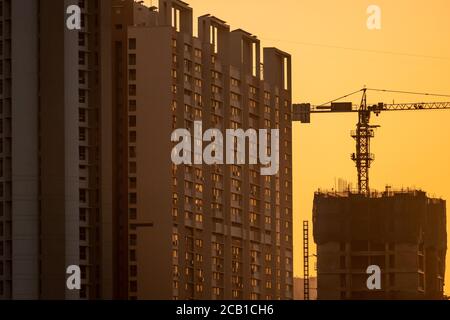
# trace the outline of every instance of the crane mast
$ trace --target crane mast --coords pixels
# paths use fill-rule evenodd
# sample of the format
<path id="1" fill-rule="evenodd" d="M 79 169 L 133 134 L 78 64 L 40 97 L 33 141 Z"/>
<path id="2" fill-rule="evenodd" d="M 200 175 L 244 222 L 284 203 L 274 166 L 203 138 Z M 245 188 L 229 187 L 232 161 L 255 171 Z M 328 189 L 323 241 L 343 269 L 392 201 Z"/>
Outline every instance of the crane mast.
<path id="1" fill-rule="evenodd" d="M 363 89 L 363 95 L 358 114 L 359 121 L 356 126 L 356 131 L 353 131 L 351 135 L 356 140 L 356 152 L 352 154 L 351 158 L 356 164 L 358 179 L 358 192 L 365 195 L 370 195 L 369 178 L 369 170 L 374 159 L 374 155 L 370 151 L 370 143 L 372 138 L 374 138 L 374 129 L 378 127 L 370 124 L 371 111 L 367 105 L 367 94 L 366 89 Z"/>

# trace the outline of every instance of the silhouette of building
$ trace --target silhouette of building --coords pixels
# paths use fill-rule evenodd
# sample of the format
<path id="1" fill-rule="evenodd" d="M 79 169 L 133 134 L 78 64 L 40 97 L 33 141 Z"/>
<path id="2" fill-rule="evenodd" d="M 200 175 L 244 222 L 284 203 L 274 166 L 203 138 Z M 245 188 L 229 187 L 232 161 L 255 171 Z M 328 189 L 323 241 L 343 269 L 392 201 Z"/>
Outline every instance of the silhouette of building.
<path id="1" fill-rule="evenodd" d="M 72 1 L 46 1 L 4 0 L 0 3 L 0 205 L 0 299 L 55 299 L 112 298 L 112 194 L 111 181 L 112 171 L 111 130 L 112 126 L 110 72 L 110 3 L 96 0 Z M 82 27 L 80 31 L 67 29 L 63 18 L 69 4 L 78 4 L 82 10 Z M 71 265 L 81 266 L 82 289 L 70 291 L 66 286 L 66 268 Z"/>
<path id="2" fill-rule="evenodd" d="M 319 192 L 315 195 L 313 212 L 314 224 L 314 239 L 317 244 L 318 262 L 318 299 L 443 299 L 443 293 L 447 244 L 446 225 L 446 204 L 444 200 L 427 198 L 425 191 L 402 191 L 394 192 L 387 189 L 382 194 L 372 193 L 370 197 L 348 192 L 342 193 L 327 193 Z M 367 284 L 370 274 L 365 273 L 371 264 L 381 267 L 381 290 L 369 290 Z"/>
<path id="3" fill-rule="evenodd" d="M 116 155 L 114 167 L 116 191 L 115 216 L 119 242 L 117 256 L 119 297 L 133 299 L 292 299 L 293 295 L 291 90 L 291 56 L 275 48 L 264 48 L 262 57 L 260 51 L 260 41 L 254 36 L 240 29 L 232 31 L 224 21 L 209 15 L 198 18 L 198 37 L 193 35 L 193 11 L 182 1 L 160 0 L 158 10 L 130 0 L 123 1 L 115 0 L 113 4 L 114 100 Z M 260 176 L 260 165 L 173 165 L 171 159 L 173 144 L 170 139 L 173 129 L 186 128 L 193 132 L 194 121 L 202 121 L 204 129 L 217 128 L 225 133 L 225 129 L 280 129 L 280 172 L 275 176 Z"/>

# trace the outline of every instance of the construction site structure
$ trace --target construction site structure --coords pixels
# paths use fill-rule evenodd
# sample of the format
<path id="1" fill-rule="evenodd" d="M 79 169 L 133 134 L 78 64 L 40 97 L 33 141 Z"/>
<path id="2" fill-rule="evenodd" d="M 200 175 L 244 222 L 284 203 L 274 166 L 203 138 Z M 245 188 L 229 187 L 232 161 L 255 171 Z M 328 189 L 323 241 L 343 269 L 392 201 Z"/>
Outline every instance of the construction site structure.
<path id="1" fill-rule="evenodd" d="M 439 199 L 428 198 L 425 192 L 416 190 L 396 191 L 387 190 L 381 193 L 372 192 L 370 196 L 357 193 L 319 192 L 315 194 L 313 212 L 313 227 L 314 239 L 317 245 L 318 287 L 318 299 L 435 299 L 443 299 L 443 294 L 447 243 L 446 224 L 446 201 Z M 380 266 L 381 272 L 381 289 L 370 290 L 366 283 L 370 275 L 365 272 L 370 265 Z"/>

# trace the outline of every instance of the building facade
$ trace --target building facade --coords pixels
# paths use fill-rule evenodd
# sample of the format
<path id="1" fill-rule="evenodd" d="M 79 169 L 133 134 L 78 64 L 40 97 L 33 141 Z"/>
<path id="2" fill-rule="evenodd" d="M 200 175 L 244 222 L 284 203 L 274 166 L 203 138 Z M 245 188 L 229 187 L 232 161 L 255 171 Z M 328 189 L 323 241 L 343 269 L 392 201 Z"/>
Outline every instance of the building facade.
<path id="1" fill-rule="evenodd" d="M 423 191 L 392 191 L 388 189 L 382 193 L 374 193 L 369 197 L 358 194 L 344 193 L 317 193 L 314 202 L 314 238 L 317 245 L 318 265 L 318 299 L 332 300 L 347 299 L 443 299 L 443 293 L 447 244 L 446 221 L 446 204 L 445 200 L 428 198 Z M 371 274 L 367 274 L 368 266 L 377 265 L 381 271 L 381 289 L 371 290 L 367 285 L 367 280 Z"/>
<path id="2" fill-rule="evenodd" d="M 114 108 L 118 127 L 116 148 L 122 151 L 115 161 L 114 173 L 118 190 L 115 218 L 119 240 L 117 259 L 119 267 L 118 294 L 121 298 L 138 299 L 293 299 L 293 293 L 291 85 L 291 60 L 290 55 L 275 48 L 264 48 L 262 57 L 259 39 L 242 29 L 232 31 L 224 21 L 209 15 L 198 18 L 198 36 L 193 36 L 193 11 L 186 3 L 176 0 L 160 0 L 159 9 L 146 7 L 142 3 L 114 0 L 113 5 L 114 88 Z M 225 129 L 280 129 L 280 170 L 276 176 L 261 176 L 260 165 L 173 165 L 171 159 L 172 148 L 171 135 L 176 128 L 186 128 L 193 134 L 195 121 L 201 122 L 204 129 L 217 128 L 225 134 Z M 200 145 L 202 141 L 194 140 L 193 145 Z"/>
<path id="3" fill-rule="evenodd" d="M 46 1 L 0 0 L 0 111 L 0 299 L 91 299 L 112 297 L 112 155 L 110 134 L 112 126 L 110 72 L 110 4 L 99 0 Z M 69 5 L 77 5 L 82 9 L 81 30 L 70 30 L 66 27 L 64 15 Z M 81 267 L 82 290 L 69 290 L 66 285 L 66 268 L 72 265 Z"/>

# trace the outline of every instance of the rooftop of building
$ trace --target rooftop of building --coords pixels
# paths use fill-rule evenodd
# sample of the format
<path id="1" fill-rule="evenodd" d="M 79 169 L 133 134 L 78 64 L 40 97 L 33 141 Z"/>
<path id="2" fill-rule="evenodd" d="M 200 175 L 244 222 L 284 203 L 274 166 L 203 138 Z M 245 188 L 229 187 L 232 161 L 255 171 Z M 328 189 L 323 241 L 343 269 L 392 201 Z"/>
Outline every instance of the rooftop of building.
<path id="1" fill-rule="evenodd" d="M 193 13 L 193 8 L 186 2 L 179 0 L 154 0 L 151 5 L 147 5 L 144 1 L 140 0 L 133 0 L 136 6 L 140 8 L 140 10 L 145 9 L 149 9 L 149 11 L 159 12 L 162 5 L 167 2 L 172 3 L 173 6 L 180 9 L 187 10 Z M 211 20 L 217 24 L 229 28 L 231 33 L 240 33 L 244 36 L 254 41 L 258 41 L 258 37 L 250 32 L 241 28 L 231 29 L 227 22 L 211 14 L 205 14 L 197 18 L 199 21 L 206 18 Z M 288 53 L 275 47 L 267 48 L 268 49 L 273 49 L 280 53 L 284 55 L 288 55 Z M 159 1 L 158 5 L 154 4 Z"/>
<path id="2" fill-rule="evenodd" d="M 433 200 L 443 201 L 442 197 L 431 196 L 427 194 L 427 192 L 420 189 L 410 188 L 393 189 L 392 187 L 387 186 L 384 191 L 372 190 L 367 198 L 371 199 L 389 198 L 402 196 L 419 197 L 427 198 Z M 319 189 L 315 194 L 316 196 L 324 198 L 350 198 L 367 197 L 356 190 L 350 188 L 346 190 L 333 190 L 335 189 L 327 190 L 323 190 Z"/>

